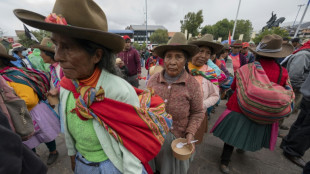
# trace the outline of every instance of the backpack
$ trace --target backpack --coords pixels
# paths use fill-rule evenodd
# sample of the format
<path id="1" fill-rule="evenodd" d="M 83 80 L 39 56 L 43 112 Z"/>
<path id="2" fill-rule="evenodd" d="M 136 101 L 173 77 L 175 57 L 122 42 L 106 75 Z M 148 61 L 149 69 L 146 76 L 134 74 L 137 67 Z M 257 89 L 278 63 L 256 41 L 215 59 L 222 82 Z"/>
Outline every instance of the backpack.
<path id="1" fill-rule="evenodd" d="M 240 108 L 244 115 L 245 115 L 250 119 L 258 123 L 263 124 L 271 124 L 282 119 L 290 114 L 292 110 L 291 104 L 292 104 L 295 97 L 293 90 L 288 79 L 284 87 L 279 84 L 281 80 L 282 76 L 282 67 L 280 65 L 280 75 L 277 83 L 270 82 L 268 77 L 259 62 L 254 62 L 241 67 L 236 72 L 237 97 Z"/>
<path id="2" fill-rule="evenodd" d="M 25 101 L 19 98 L 15 93 L 13 89 L 7 83 L 5 79 L 1 76 L 0 77 L 0 106 L 2 110 L 7 117 L 9 121 L 11 127 L 13 131 L 20 135 L 23 141 L 27 140 L 33 135 L 35 130 L 34 129 L 33 122 L 30 114 L 27 108 Z"/>

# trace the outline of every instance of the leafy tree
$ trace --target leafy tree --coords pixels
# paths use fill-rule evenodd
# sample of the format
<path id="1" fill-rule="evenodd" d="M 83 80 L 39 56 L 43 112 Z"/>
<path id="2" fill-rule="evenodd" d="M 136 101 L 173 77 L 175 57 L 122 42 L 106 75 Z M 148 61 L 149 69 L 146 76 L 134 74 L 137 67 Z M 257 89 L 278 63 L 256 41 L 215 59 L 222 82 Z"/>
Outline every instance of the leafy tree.
<path id="1" fill-rule="evenodd" d="M 19 39 L 19 41 L 17 41 L 23 45 L 23 46 L 28 48 L 35 44 L 37 44 L 37 43 L 29 38 L 23 33 L 23 34 L 18 35 Z M 30 32 L 39 40 L 37 41 L 41 42 L 43 38 L 44 37 L 50 37 L 51 35 L 51 33 L 43 30 L 34 30 Z"/>
<path id="2" fill-rule="evenodd" d="M 212 25 L 207 25 L 204 27 L 203 28 L 201 32 L 203 34 L 211 34 L 216 38 L 222 37 L 224 40 L 228 38 L 229 32 L 230 31 L 232 35 L 232 33 L 234 24 L 234 20 L 229 20 L 225 18 L 225 19 L 219 21 L 215 24 L 211 26 Z M 244 34 L 243 40 L 245 41 L 249 41 L 250 39 L 251 34 L 252 30 L 253 30 L 251 21 L 247 20 L 237 20 L 237 25 L 236 27 L 234 39 L 238 39 L 240 35 L 240 34 Z"/>
<path id="3" fill-rule="evenodd" d="M 202 10 L 200 10 L 196 13 L 194 12 L 190 12 L 184 16 L 184 19 L 180 21 L 181 25 L 181 31 L 184 33 L 186 29 L 188 32 L 188 36 L 190 32 L 192 35 L 193 36 L 197 36 L 199 32 L 198 31 L 199 28 L 203 22 L 203 19 Z"/>
<path id="4" fill-rule="evenodd" d="M 260 34 L 252 40 L 257 44 L 258 44 L 265 35 L 272 34 L 276 34 L 282 37 L 286 37 L 289 38 L 289 32 L 285 29 L 278 27 L 272 27 L 274 28 L 264 30 L 263 32 L 260 32 Z"/>
<path id="5" fill-rule="evenodd" d="M 164 44 L 168 42 L 168 32 L 167 30 L 157 29 L 150 37 L 150 41 L 155 44 Z"/>

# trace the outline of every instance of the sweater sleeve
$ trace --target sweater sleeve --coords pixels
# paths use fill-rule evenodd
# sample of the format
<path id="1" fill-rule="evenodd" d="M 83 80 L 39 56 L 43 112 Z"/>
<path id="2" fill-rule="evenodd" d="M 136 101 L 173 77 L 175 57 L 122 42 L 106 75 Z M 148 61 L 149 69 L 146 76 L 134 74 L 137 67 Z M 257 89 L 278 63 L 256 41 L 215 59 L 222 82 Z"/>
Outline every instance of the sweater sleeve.
<path id="1" fill-rule="evenodd" d="M 192 82 L 193 88 L 190 88 L 190 96 L 192 96 L 191 100 L 190 101 L 190 113 L 188 125 L 186 129 L 186 134 L 189 133 L 195 135 L 203 120 L 205 115 L 204 116 L 205 111 L 203 109 L 203 95 L 200 86 L 196 80 Z M 194 88 L 194 86 L 199 86 L 199 88 Z"/>
<path id="2" fill-rule="evenodd" d="M 207 109 L 208 108 L 216 104 L 219 99 L 219 88 L 213 84 L 213 83 L 208 80 L 204 78 L 202 84 L 204 98 L 203 99 L 203 110 L 206 111 Z"/>
<path id="3" fill-rule="evenodd" d="M 310 52 L 306 52 L 303 51 L 299 52 L 293 57 L 291 57 L 291 61 L 289 61 L 289 64 L 288 69 L 289 75 L 293 88 L 296 89 L 300 88 L 303 83 L 305 80 L 304 76 L 305 70 L 308 71 L 309 71 L 310 63 L 310 58 L 309 60 L 310 54 Z"/>
<path id="4" fill-rule="evenodd" d="M 137 69 L 137 73 L 140 74 L 141 74 L 141 62 L 140 57 L 137 51 L 135 51 L 134 55 L 135 53 L 135 61 Z"/>

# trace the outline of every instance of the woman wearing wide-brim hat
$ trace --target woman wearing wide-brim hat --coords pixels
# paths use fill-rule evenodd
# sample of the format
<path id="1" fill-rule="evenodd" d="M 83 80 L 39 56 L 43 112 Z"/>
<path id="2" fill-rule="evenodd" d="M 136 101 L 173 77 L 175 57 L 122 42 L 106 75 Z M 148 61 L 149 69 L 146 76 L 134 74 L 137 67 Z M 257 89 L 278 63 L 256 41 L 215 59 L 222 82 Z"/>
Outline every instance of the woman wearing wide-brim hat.
<path id="1" fill-rule="evenodd" d="M 115 54 L 123 50 L 125 42 L 121 36 L 108 32 L 108 26 L 106 16 L 100 7 L 92 0 L 56 0 L 52 13 L 46 17 L 30 11 L 19 9 L 14 10 L 14 14 L 24 23 L 33 27 L 53 32 L 51 38 L 55 46 L 55 61 L 59 63 L 63 70 L 64 76 L 61 80 L 60 97 L 60 101 L 62 108 L 65 136 L 68 154 L 71 158 L 72 169 L 78 174 L 91 172 L 100 173 L 146 173 L 146 170 L 151 171 L 147 162 L 155 156 L 155 152 L 160 150 L 161 140 L 163 134 L 151 133 L 156 130 L 162 131 L 166 122 L 158 123 L 164 125 L 155 128 L 147 125 L 155 122 L 142 121 L 147 112 L 143 113 L 137 112 L 144 108 L 137 109 L 140 105 L 138 95 L 134 88 L 122 78 L 116 76 L 115 63 Z M 141 124 L 139 128 L 144 128 L 144 131 L 137 131 L 137 124 Z M 132 141 L 141 143 L 132 143 Z M 144 139 L 143 143 L 140 139 Z M 127 120 L 125 125 L 124 120 Z M 116 119 L 109 119 L 111 117 Z"/>
<path id="2" fill-rule="evenodd" d="M 206 116 L 210 116 L 209 115 L 211 111 L 210 108 L 208 113 L 207 109 L 211 107 L 216 104 L 219 100 L 219 92 L 218 81 L 217 76 L 215 70 L 210 67 L 208 63 L 211 56 L 211 54 L 218 53 L 223 47 L 222 45 L 217 43 L 213 41 L 213 35 L 207 34 L 199 39 L 194 40 L 190 40 L 187 42 L 191 45 L 195 45 L 199 47 L 200 52 L 189 59 L 188 68 L 191 73 L 199 83 L 201 87 L 203 94 L 203 108 Z M 205 117 L 197 133 L 195 138 L 199 140 L 198 144 L 202 142 L 204 133 L 208 130 L 208 124 L 207 117 Z"/>
<path id="3" fill-rule="evenodd" d="M 242 48 L 242 41 L 240 40 L 236 40 L 231 46 L 231 53 L 228 55 L 231 57 L 233 65 L 233 68 L 234 72 L 239 68 L 247 63 L 246 61 L 246 57 L 240 53 L 240 52 Z"/>
<path id="4" fill-rule="evenodd" d="M 244 114 L 243 105 L 239 104 L 237 95 L 240 88 L 235 77 L 230 89 L 235 91 L 228 101 L 227 104 L 227 108 L 219 118 L 213 127 L 211 131 L 216 136 L 223 140 L 224 144 L 221 160 L 220 168 L 223 173 L 229 173 L 229 167 L 228 167 L 234 147 L 238 148 L 237 152 L 243 153 L 245 151 L 256 151 L 262 148 L 268 148 L 273 151 L 276 143 L 278 128 L 278 121 L 272 123 L 260 124 L 250 119 Z M 250 67 L 257 67 L 266 74 L 270 82 L 277 83 L 281 86 L 283 86 L 283 90 L 289 83 L 288 73 L 286 69 L 280 66 L 276 61 L 277 58 L 285 57 L 293 52 L 294 48 L 289 44 L 282 44 L 282 37 L 274 34 L 272 35 L 268 35 L 264 37 L 256 48 L 250 48 L 256 57 L 256 62 L 243 67 L 238 70 L 239 76 L 249 77 L 249 72 L 247 75 L 243 69 Z M 267 102 L 265 106 L 269 106 Z M 241 81 L 238 78 L 238 83 Z M 258 94 L 256 97 L 260 97 Z"/>
<path id="5" fill-rule="evenodd" d="M 182 161 L 175 158 L 171 148 L 171 142 L 177 138 L 186 138 L 189 143 L 194 137 L 198 128 L 203 120 L 204 116 L 203 105 L 203 95 L 199 84 L 185 69 L 187 61 L 199 51 L 198 47 L 193 45 L 188 45 L 185 37 L 183 33 L 178 32 L 168 41 L 167 45 L 158 46 L 154 50 L 158 55 L 164 59 L 164 70 L 153 75 L 151 77 L 148 82 L 147 87 L 153 89 L 156 94 L 163 98 L 167 112 L 172 115 L 173 124 L 173 128 L 166 138 L 161 150 L 155 159 L 156 166 L 156 170 L 161 173 L 178 174 L 186 174 L 192 159 Z"/>

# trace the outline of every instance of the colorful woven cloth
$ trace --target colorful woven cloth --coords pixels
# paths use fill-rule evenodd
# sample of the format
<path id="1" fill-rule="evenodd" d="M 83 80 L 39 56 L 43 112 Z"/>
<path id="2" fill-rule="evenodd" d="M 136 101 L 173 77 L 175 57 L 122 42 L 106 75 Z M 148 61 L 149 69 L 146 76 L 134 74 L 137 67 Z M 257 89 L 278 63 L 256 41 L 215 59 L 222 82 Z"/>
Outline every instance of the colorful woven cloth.
<path id="1" fill-rule="evenodd" d="M 40 100 L 46 100 L 47 98 L 46 94 L 50 89 L 50 85 L 49 81 L 50 77 L 50 74 L 45 72 L 33 69 L 23 68 L 11 67 L 7 67 L 0 71 L 0 74 L 8 81 L 10 81 L 26 85 L 32 88 L 37 94 Z"/>
<path id="2" fill-rule="evenodd" d="M 159 97 L 154 95 L 153 91 L 147 90 L 143 91 L 135 88 L 140 100 L 140 108 L 104 97 L 105 93 L 101 87 L 97 92 L 96 89 L 89 86 L 80 86 L 79 82 L 75 80 L 71 80 L 64 77 L 61 82 L 62 87 L 72 92 L 76 99 L 76 107 L 73 111 L 83 120 L 92 119 L 96 119 L 117 141 L 121 143 L 142 162 L 148 173 L 153 173 L 148 163 L 151 160 L 157 155 L 172 124 L 172 119 L 171 115 L 167 114 L 165 110 L 165 106 L 163 100 Z"/>
<path id="3" fill-rule="evenodd" d="M 284 87 L 278 84 L 271 82 L 259 62 L 255 62 L 246 65 L 240 68 L 236 72 L 237 96 L 239 105 L 244 115 L 248 116 L 251 119 L 259 123 L 270 124 L 284 118 L 290 114 L 292 109 L 291 103 L 292 105 L 295 96 L 288 78 Z"/>

